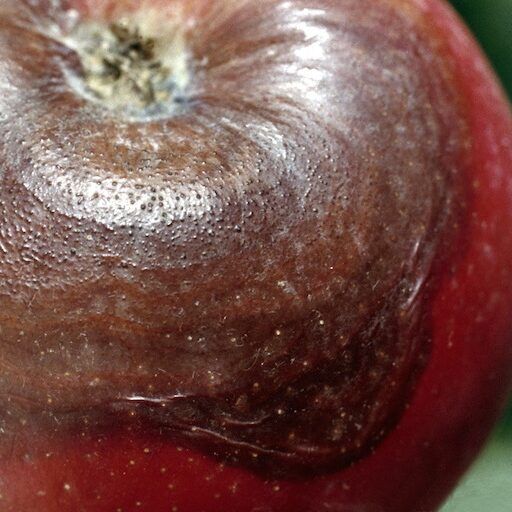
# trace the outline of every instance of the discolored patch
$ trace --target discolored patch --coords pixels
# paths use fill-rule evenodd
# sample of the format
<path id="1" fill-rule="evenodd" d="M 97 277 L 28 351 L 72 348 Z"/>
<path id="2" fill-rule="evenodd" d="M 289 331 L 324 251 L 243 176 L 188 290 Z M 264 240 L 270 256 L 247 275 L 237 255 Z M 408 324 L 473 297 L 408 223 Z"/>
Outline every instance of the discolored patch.
<path id="1" fill-rule="evenodd" d="M 429 301 L 456 223 L 462 220 L 466 198 L 460 171 L 468 141 L 448 66 L 441 63 L 440 48 L 419 15 L 408 17 L 396 10 L 396 1 L 328 0 L 198 1 L 169 3 L 184 9 L 160 13 L 179 23 L 188 64 L 186 99 L 179 109 L 163 107 L 176 96 L 158 96 L 160 78 L 150 78 L 154 92 L 149 96 L 135 94 L 131 107 L 125 101 L 138 79 L 148 86 L 147 70 L 162 42 L 139 27 L 143 12 L 104 9 L 102 17 L 40 3 L 6 1 L 0 8 L 0 63 L 5 72 L 0 83 L 0 366 L 0 398 L 3 427 L 0 449 L 33 435 L 97 435 L 113 428 L 142 429 L 272 477 L 292 478 L 345 468 L 369 453 L 396 424 L 407 404 L 429 353 Z M 113 40 L 100 60 L 137 38 L 137 51 L 113 66 L 127 83 L 113 88 L 105 66 L 92 73 L 91 54 L 75 45 L 82 28 L 111 27 Z M 182 76 L 173 66 L 165 68 L 170 80 Z M 77 88 L 78 78 L 91 90 Z"/>

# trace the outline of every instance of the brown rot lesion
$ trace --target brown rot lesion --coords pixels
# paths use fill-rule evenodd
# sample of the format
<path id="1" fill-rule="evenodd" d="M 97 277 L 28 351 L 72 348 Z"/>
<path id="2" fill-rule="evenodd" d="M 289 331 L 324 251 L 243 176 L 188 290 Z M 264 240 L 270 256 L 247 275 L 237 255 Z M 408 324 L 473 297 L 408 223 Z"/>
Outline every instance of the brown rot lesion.
<path id="1" fill-rule="evenodd" d="M 400 424 L 429 360 L 436 325 L 431 320 L 432 298 L 455 260 L 450 251 L 463 252 L 457 238 L 466 217 L 465 167 L 460 164 L 466 151 L 466 124 L 447 70 L 418 35 L 404 31 L 401 17 L 385 11 L 385 22 L 367 19 L 369 0 L 315 14 L 272 0 L 267 14 L 259 2 L 245 2 L 243 9 L 212 14 L 194 24 L 148 12 L 104 20 L 80 20 L 54 44 L 38 37 L 43 65 L 30 70 L 33 78 L 50 63 L 68 63 L 67 83 L 55 65 L 47 78 L 58 84 L 56 97 L 21 74 L 15 58 L 6 68 L 34 93 L 34 108 L 25 108 L 25 93 L 13 92 L 3 127 L 8 162 L 0 197 L 0 274 L 0 460 L 11 446 L 30 447 L 33 440 L 47 435 L 55 447 L 73 436 L 109 439 L 116 428 L 142 439 L 153 435 L 172 445 L 186 445 L 224 462 L 260 473 L 266 478 L 307 478 L 346 468 L 366 458 Z M 181 92 L 202 105 L 185 116 L 136 128 L 126 124 L 175 115 Z M 186 48 L 191 47 L 197 63 L 191 70 Z M 312 60 L 312 48 L 322 55 Z"/>

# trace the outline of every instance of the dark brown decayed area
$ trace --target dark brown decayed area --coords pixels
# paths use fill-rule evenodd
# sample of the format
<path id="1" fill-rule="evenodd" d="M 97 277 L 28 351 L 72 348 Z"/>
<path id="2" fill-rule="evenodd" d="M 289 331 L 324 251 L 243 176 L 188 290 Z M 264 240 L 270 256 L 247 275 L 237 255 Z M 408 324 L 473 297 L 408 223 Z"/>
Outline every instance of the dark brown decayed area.
<path id="1" fill-rule="evenodd" d="M 463 202 L 455 161 L 467 142 L 447 69 L 440 64 L 433 39 L 417 37 L 418 30 L 395 10 L 396 1 L 336 0 L 191 1 L 173 12 L 183 30 L 191 77 L 175 114 L 136 120 L 80 95 L 70 83 L 69 72 L 80 73 L 80 59 L 64 42 L 73 17 L 62 7 L 7 0 L 0 9 L 0 454 L 14 433 L 44 431 L 54 436 L 76 431 L 93 434 L 116 425 L 150 429 L 179 443 L 189 443 L 225 460 L 276 476 L 293 477 L 341 468 L 363 457 L 396 424 L 430 351 L 426 297 L 433 287 L 433 269 L 439 267 L 438 255 Z"/>

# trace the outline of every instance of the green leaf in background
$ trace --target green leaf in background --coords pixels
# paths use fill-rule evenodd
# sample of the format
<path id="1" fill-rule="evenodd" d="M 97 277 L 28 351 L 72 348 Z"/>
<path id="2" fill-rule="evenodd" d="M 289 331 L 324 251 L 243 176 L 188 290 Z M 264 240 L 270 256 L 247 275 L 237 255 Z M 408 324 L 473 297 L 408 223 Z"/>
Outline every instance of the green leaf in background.
<path id="1" fill-rule="evenodd" d="M 512 413 L 509 413 L 507 419 L 499 425 L 493 437 L 471 470 L 443 507 L 441 512 L 512 512 Z"/>
<path id="2" fill-rule="evenodd" d="M 512 404 L 490 442 L 472 469 L 444 506 L 441 512 L 512 512 L 512 507 Z M 512 0 L 451 0 L 454 6 L 464 18 L 492 62 L 511 98 L 512 98 Z"/>
<path id="3" fill-rule="evenodd" d="M 512 98 L 512 0 L 451 0 L 452 5 L 457 9 L 480 42 L 486 53 L 494 65 L 510 95 Z"/>

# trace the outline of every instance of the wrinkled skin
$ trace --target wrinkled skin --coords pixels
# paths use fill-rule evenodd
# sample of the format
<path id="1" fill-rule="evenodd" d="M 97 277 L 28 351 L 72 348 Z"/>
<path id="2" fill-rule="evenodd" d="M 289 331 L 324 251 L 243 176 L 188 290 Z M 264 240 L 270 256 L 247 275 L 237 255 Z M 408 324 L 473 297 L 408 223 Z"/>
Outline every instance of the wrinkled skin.
<path id="1" fill-rule="evenodd" d="M 178 108 L 174 103 L 163 113 L 134 116 L 83 95 L 70 78 L 80 73 L 80 57 L 68 47 L 73 34 L 67 8 L 77 9 L 79 20 L 112 20 L 148 7 L 135 2 L 3 2 L 0 7 L 0 144 L 1 150 L 0 311 L 0 494 L 7 510 L 142 510 L 217 511 L 430 510 L 438 505 L 475 454 L 502 403 L 510 382 L 512 297 L 507 285 L 512 271 L 512 242 L 504 235 L 512 225 L 512 125 L 507 104 L 480 55 L 452 14 L 436 1 L 300 0 L 160 2 L 154 8 L 182 29 L 191 73 Z"/>

